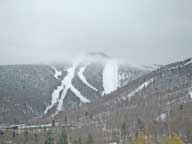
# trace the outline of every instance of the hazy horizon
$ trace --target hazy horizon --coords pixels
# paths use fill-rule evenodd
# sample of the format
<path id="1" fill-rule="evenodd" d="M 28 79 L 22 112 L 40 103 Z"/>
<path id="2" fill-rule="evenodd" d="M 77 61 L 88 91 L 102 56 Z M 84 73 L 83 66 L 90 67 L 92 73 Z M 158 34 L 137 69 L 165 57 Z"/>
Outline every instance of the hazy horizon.
<path id="1" fill-rule="evenodd" d="M 135 65 L 166 64 L 187 58 L 192 57 L 192 8 L 191 10 L 192 1 L 188 0 L 168 0 L 170 1 L 163 0 L 159 1 L 151 0 L 144 1 L 140 0 L 111 0 L 113 1 L 105 0 L 90 1 L 88 0 L 73 0 L 69 1 L 63 0 L 58 0 L 54 1 L 48 0 L 28 0 L 30 1 L 20 0 L 16 1 L 12 0 L 1 0 L 0 5 L 0 65 L 13 64 L 32 64 L 45 63 L 62 62 L 70 60 L 79 55 L 83 55 L 90 52 L 102 52 L 112 57 L 123 60 L 130 64 Z"/>

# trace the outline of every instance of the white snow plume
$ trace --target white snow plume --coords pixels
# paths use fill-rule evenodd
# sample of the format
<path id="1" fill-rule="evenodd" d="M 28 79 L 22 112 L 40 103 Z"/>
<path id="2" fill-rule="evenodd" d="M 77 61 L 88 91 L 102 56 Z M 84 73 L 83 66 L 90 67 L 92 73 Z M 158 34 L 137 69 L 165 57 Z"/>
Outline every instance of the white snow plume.
<path id="1" fill-rule="evenodd" d="M 118 68 L 119 70 L 118 62 L 114 60 L 107 60 L 105 64 L 104 70 L 103 73 L 103 86 L 104 90 L 103 94 L 107 94 L 111 93 L 111 92 L 116 90 L 118 87 Z"/>
<path id="2" fill-rule="evenodd" d="M 136 89 L 130 93 L 128 94 L 128 98 L 130 98 L 135 95 L 135 94 L 139 92 L 144 88 L 148 87 L 150 83 L 151 84 L 154 80 L 154 78 L 149 79 L 148 81 L 146 81 L 143 83 Z"/>
<path id="3" fill-rule="evenodd" d="M 62 74 L 62 72 L 57 70 L 56 68 L 52 66 L 51 68 L 54 70 L 55 74 L 54 75 L 55 79 L 59 79 L 59 78 Z"/>
<path id="4" fill-rule="evenodd" d="M 87 66 L 86 64 L 85 66 L 81 67 L 78 73 L 78 75 L 82 82 L 87 85 L 87 86 L 95 91 L 99 91 L 97 89 L 88 82 L 83 74 Z"/>

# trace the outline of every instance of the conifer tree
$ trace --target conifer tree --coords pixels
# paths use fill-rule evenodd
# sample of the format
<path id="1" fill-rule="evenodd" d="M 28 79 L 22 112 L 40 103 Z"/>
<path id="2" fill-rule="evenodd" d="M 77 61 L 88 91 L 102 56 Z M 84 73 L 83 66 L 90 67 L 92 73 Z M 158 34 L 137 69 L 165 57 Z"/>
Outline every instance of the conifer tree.
<path id="1" fill-rule="evenodd" d="M 126 122 L 123 122 L 122 126 L 121 127 L 121 135 L 123 143 L 124 144 L 126 140 L 126 136 L 127 132 L 126 128 L 127 126 L 126 127 Z"/>
<path id="2" fill-rule="evenodd" d="M 91 134 L 88 134 L 88 135 L 87 139 L 86 144 L 93 144 L 94 143 L 93 138 Z"/>
<path id="3" fill-rule="evenodd" d="M 50 129 L 47 134 L 47 137 L 45 141 L 45 144 L 54 144 L 54 139 L 52 137 L 52 133 Z"/>
<path id="4" fill-rule="evenodd" d="M 82 144 L 81 135 L 78 139 L 78 144 Z"/>
<path id="5" fill-rule="evenodd" d="M 68 144 L 68 141 L 67 134 L 64 128 L 63 127 L 61 134 L 59 142 L 59 144 Z"/>

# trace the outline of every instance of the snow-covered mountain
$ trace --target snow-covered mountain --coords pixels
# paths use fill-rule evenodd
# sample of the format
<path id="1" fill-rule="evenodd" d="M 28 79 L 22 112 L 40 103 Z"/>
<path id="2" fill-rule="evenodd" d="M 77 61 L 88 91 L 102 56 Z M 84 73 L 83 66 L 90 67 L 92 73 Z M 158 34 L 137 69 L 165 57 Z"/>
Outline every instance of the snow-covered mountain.
<path id="1" fill-rule="evenodd" d="M 192 59 L 191 58 L 164 66 L 156 70 L 143 75 L 136 79 L 129 81 L 132 72 L 139 69 L 126 66 L 108 57 L 104 57 L 99 55 L 100 59 L 94 59 L 99 56 L 95 55 L 93 60 L 92 55 L 76 59 L 70 64 L 65 65 L 43 66 L 18 66 L 8 66 L 1 68 L 1 73 L 0 77 L 4 84 L 1 83 L 1 94 L 7 94 L 1 97 L 0 114 L 0 118 L 1 122 L 17 122 L 18 118 L 23 118 L 20 116 L 25 116 L 25 120 L 32 118 L 37 109 L 41 111 L 42 117 L 31 119 L 29 125 L 20 125 L 21 128 L 29 129 L 34 128 L 41 128 L 51 127 L 52 121 L 59 127 L 67 127 L 73 135 L 79 135 L 82 137 L 91 132 L 94 136 L 95 143 L 101 143 L 101 138 L 103 142 L 117 142 L 121 137 L 122 127 L 126 127 L 126 135 L 131 136 L 140 132 L 146 133 L 150 136 L 157 138 L 168 135 L 173 134 L 179 135 L 185 143 L 190 143 L 192 139 L 191 135 L 192 117 Z M 47 96 L 48 90 L 50 86 L 46 84 L 50 82 L 55 85 L 50 91 L 50 95 Z M 106 75 L 106 71 L 111 73 L 111 79 Z M 23 82 L 22 91 L 17 92 Z M 5 76 L 9 77 L 9 81 L 6 81 Z M 18 96 L 10 94 L 20 94 Z M 74 107 L 78 105 L 82 106 Z"/>
<path id="2" fill-rule="evenodd" d="M 46 122 L 51 122 L 53 119 L 62 125 L 67 117 L 69 124 L 79 126 L 75 129 L 72 129 L 72 132 L 80 131 L 87 132 L 91 129 L 98 138 L 102 138 L 105 140 L 113 141 L 115 131 L 117 133 L 116 137 L 121 131 L 124 124 L 127 130 L 126 132 L 128 136 L 138 132 L 145 132 L 151 136 L 160 137 L 164 135 L 175 134 L 181 136 L 185 143 L 191 143 L 192 139 L 191 131 L 192 125 L 192 59 L 190 58 L 185 60 L 166 65 L 154 71 L 142 76 L 131 82 L 105 97 L 98 99 L 93 102 L 83 105 L 77 109 L 72 109 L 64 111 L 52 118 L 42 119 Z"/>
<path id="3" fill-rule="evenodd" d="M 142 75 L 146 72 L 137 68 L 131 67 L 124 65 L 117 60 L 115 60 L 102 53 L 92 53 L 87 55 L 79 57 L 74 59 L 70 66 L 66 69 L 61 70 L 57 69 L 57 66 L 53 67 L 55 72 L 54 76 L 57 80 L 59 75 L 62 75 L 62 71 L 67 74 L 60 78 L 60 84 L 53 91 L 51 99 L 44 112 L 44 116 L 50 112 L 53 114 L 56 114 L 64 109 L 70 108 L 74 106 L 79 105 L 83 103 L 88 103 L 95 99 L 96 97 L 100 96 L 104 96 L 114 91 L 128 83 L 128 82 L 137 78 Z"/>
<path id="4" fill-rule="evenodd" d="M 40 65 L 20 65 L 0 66 L 0 122 L 5 122 L 18 123 L 31 118 L 36 117 L 48 115 L 54 115 L 63 110 L 78 106 L 84 103 L 88 103 L 94 100 L 99 97 L 104 96 L 114 91 L 118 88 L 123 86 L 130 81 L 134 80 L 139 77 L 148 72 L 142 69 L 136 68 L 120 62 L 102 53 L 91 53 L 84 56 L 81 56 L 73 59 L 72 62 L 65 62 L 62 64 Z"/>

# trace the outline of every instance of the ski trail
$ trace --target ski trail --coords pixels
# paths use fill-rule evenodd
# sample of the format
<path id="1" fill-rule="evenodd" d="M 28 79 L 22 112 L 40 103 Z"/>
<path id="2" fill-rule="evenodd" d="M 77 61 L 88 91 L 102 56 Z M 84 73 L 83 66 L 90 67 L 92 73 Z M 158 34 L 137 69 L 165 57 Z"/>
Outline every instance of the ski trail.
<path id="1" fill-rule="evenodd" d="M 190 58 L 190 60 L 189 58 L 185 64 L 184 63 L 185 66 L 191 64 L 192 62 L 192 58 Z"/>
<path id="2" fill-rule="evenodd" d="M 90 101 L 82 95 L 81 94 L 72 84 L 70 88 L 72 92 L 74 92 L 77 97 L 84 103 L 89 103 Z"/>
<path id="3" fill-rule="evenodd" d="M 67 93 L 69 88 L 70 88 L 72 84 L 72 80 L 74 76 L 76 67 L 77 65 L 76 64 L 74 65 L 66 71 L 68 72 L 66 76 L 67 77 L 65 77 L 63 82 L 65 86 L 65 87 L 61 95 L 61 99 L 60 97 L 59 101 L 57 108 L 57 111 L 61 111 L 63 107 L 63 102 Z"/>
<path id="4" fill-rule="evenodd" d="M 57 104 L 59 100 L 60 93 L 63 89 L 65 84 L 64 81 L 64 79 L 63 79 L 60 86 L 59 86 L 53 91 L 51 99 L 51 104 L 47 106 L 44 112 L 44 116 L 45 115 L 47 114 L 49 110 L 53 108 L 55 104 Z"/>
<path id="5" fill-rule="evenodd" d="M 51 68 L 54 70 L 55 74 L 54 75 L 55 79 L 59 79 L 59 76 L 63 75 L 62 74 L 62 72 L 57 70 L 56 68 L 52 66 Z"/>
<path id="6" fill-rule="evenodd" d="M 60 86 L 59 86 L 55 89 L 54 90 L 52 93 L 51 100 L 51 104 L 47 106 L 44 112 L 44 115 L 46 115 L 50 109 L 51 109 L 55 106 L 54 105 L 58 103 L 59 99 L 60 92 L 63 90 L 64 86 L 65 82 L 64 84 L 64 79 L 63 79 Z M 55 79 L 59 79 L 59 75 L 60 77 L 62 74 L 62 72 L 57 70 L 56 68 L 52 66 L 51 68 L 54 70 L 55 74 L 54 75 Z"/>
<path id="7" fill-rule="evenodd" d="M 62 110 L 63 106 L 63 101 L 65 98 L 68 91 L 69 87 L 65 87 L 64 91 L 62 92 L 61 97 L 58 104 L 56 113 Z"/>
<path id="8" fill-rule="evenodd" d="M 132 97 L 133 96 L 137 93 L 139 92 L 144 88 L 148 87 L 150 83 L 151 84 L 154 80 L 154 78 L 152 78 L 147 81 L 141 84 L 139 87 L 129 94 L 128 93 L 128 98 Z"/>
<path id="9" fill-rule="evenodd" d="M 86 64 L 85 66 L 81 67 L 78 73 L 78 75 L 82 82 L 87 85 L 87 86 L 95 91 L 99 91 L 97 89 L 90 84 L 88 82 L 83 74 L 87 66 Z"/>
<path id="10" fill-rule="evenodd" d="M 57 107 L 57 111 L 61 111 L 63 107 L 63 102 L 69 89 L 71 89 L 71 90 L 75 95 L 76 96 L 84 103 L 86 103 L 90 102 L 90 101 L 80 94 L 80 92 L 72 85 L 72 81 L 75 75 L 75 71 L 80 62 L 75 62 L 77 63 L 74 63 L 72 67 L 67 70 L 68 73 L 63 82 L 65 86 L 60 99 L 59 100 L 58 106 Z"/>
<path id="11" fill-rule="evenodd" d="M 57 103 L 56 111 L 55 115 L 56 114 L 60 111 L 62 111 L 63 107 L 63 103 L 67 93 L 69 89 L 75 94 L 75 96 L 79 98 L 81 102 L 86 103 L 90 102 L 89 100 L 82 95 L 81 94 L 72 84 L 72 81 L 75 75 L 75 71 L 78 66 L 80 63 L 80 61 L 78 61 L 74 63 L 73 66 L 68 69 L 67 70 L 67 74 L 63 79 L 60 86 L 59 86 L 53 91 L 51 100 L 51 104 L 47 106 L 44 112 L 44 115 L 46 115 L 50 109 L 52 109 Z M 60 94 L 61 92 L 61 96 L 60 98 Z"/>
<path id="12" fill-rule="evenodd" d="M 108 94 L 117 89 L 118 87 L 118 68 L 119 70 L 118 64 L 117 62 L 112 60 L 108 60 L 105 65 L 105 67 L 103 73 L 103 86 L 104 90 L 103 94 Z"/>

